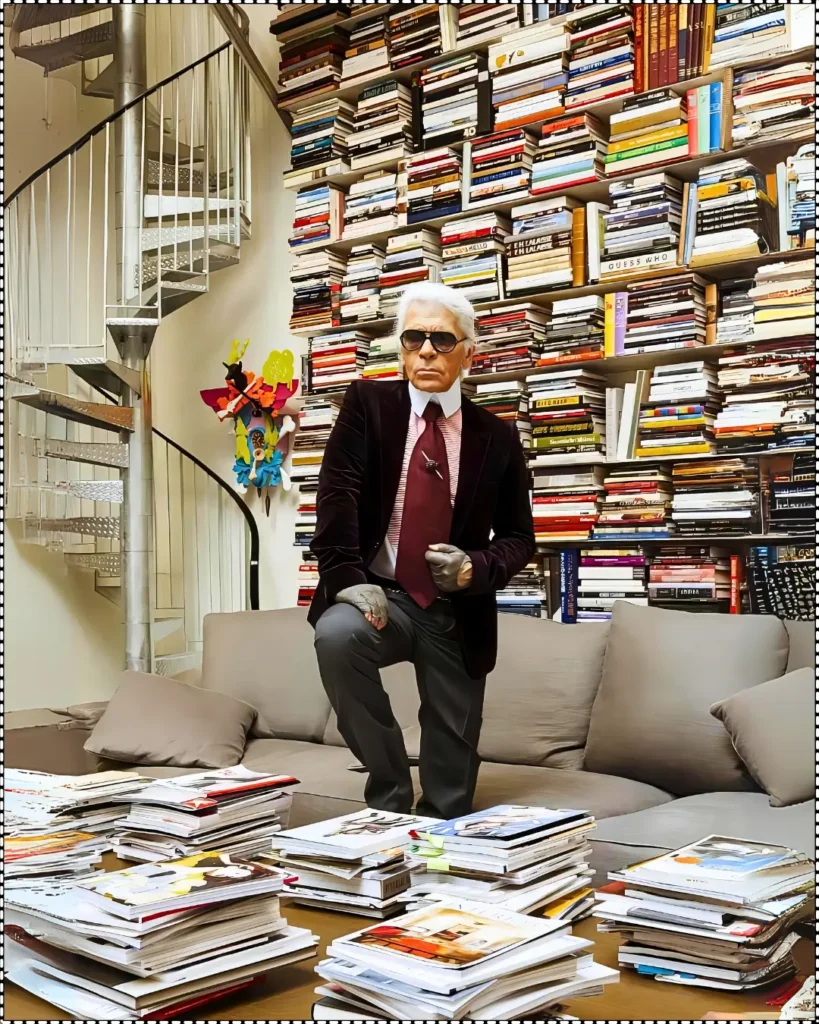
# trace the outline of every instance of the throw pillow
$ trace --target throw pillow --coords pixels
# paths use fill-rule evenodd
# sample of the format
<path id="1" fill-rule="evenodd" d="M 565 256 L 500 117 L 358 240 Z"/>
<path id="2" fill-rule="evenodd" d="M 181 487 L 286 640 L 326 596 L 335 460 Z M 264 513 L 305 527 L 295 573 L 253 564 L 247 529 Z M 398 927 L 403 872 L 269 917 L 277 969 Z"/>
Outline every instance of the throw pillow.
<path id="1" fill-rule="evenodd" d="M 710 713 L 723 723 L 739 756 L 756 782 L 769 794 L 771 805 L 775 807 L 787 806 L 812 799 L 815 791 L 814 730 L 815 691 L 813 669 L 801 668 L 786 675 L 742 691 L 711 706 Z"/>
<path id="2" fill-rule="evenodd" d="M 247 734 L 256 716 L 256 710 L 250 705 L 224 694 L 199 688 L 170 678 L 126 670 L 107 708 L 85 744 L 86 750 L 106 758 L 133 764 L 212 768 L 233 766 L 240 762 L 245 748 Z"/>

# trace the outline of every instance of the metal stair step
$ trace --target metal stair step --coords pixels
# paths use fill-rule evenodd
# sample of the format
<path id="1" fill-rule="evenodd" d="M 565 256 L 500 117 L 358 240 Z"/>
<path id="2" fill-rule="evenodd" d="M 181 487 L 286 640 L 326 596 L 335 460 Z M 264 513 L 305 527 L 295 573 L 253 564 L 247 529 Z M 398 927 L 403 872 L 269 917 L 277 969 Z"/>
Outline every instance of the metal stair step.
<path id="1" fill-rule="evenodd" d="M 198 652 L 186 652 L 181 654 L 158 656 L 154 658 L 154 670 L 156 674 L 170 677 L 181 672 L 199 668 L 202 662 L 202 655 Z"/>
<path id="2" fill-rule="evenodd" d="M 53 391 L 32 388 L 30 392 L 12 396 L 16 401 L 44 412 L 75 422 L 112 431 L 133 430 L 133 411 L 129 408 L 107 404 L 86 402 L 76 398 Z"/>
<path id="3" fill-rule="evenodd" d="M 143 230 L 141 234 L 141 243 L 143 252 L 152 251 L 174 245 L 188 245 L 192 242 L 204 242 L 206 235 L 205 225 L 200 224 L 192 227 L 188 225 L 179 225 L 174 227 L 150 228 Z M 207 226 L 207 238 L 228 244 L 232 244 L 235 236 L 235 229 L 233 221 L 229 223 L 212 223 Z M 240 226 L 240 233 L 244 227 Z"/>
<path id="4" fill-rule="evenodd" d="M 59 458 L 79 463 L 120 468 L 127 468 L 129 450 L 127 445 L 119 443 L 104 444 L 36 438 L 35 453 L 40 457 Z"/>
<path id="5" fill-rule="evenodd" d="M 102 358 L 88 358 L 68 363 L 71 370 L 78 376 L 100 392 L 107 394 L 122 396 L 125 386 L 141 395 L 142 384 L 141 375 L 136 371 L 116 361 Z"/>
<path id="6" fill-rule="evenodd" d="M 64 559 L 68 565 L 74 567 L 95 570 L 107 578 L 119 577 L 121 570 L 121 557 L 119 553 L 112 552 L 108 553 L 64 553 Z"/>
<path id="7" fill-rule="evenodd" d="M 111 316 L 106 318 L 106 326 L 117 347 L 121 350 L 122 342 L 126 336 L 140 335 L 148 348 L 149 347 L 159 326 L 160 320 L 155 314 L 155 306 L 150 316 L 133 316 L 129 315 L 119 316 Z M 135 307 L 136 311 L 144 313 L 148 310 L 140 310 Z M 128 307 L 122 307 L 123 311 Z"/>
<path id="8" fill-rule="evenodd" d="M 184 628 L 184 618 L 170 618 L 160 619 L 154 618 L 152 625 L 152 639 L 155 641 L 166 639 Z"/>
<path id="9" fill-rule="evenodd" d="M 122 607 L 123 602 L 123 597 L 121 576 L 109 576 L 101 575 L 98 570 L 95 585 L 96 592 L 116 606 Z"/>
<path id="10" fill-rule="evenodd" d="M 160 255 L 162 270 L 163 287 L 167 276 L 180 275 L 184 273 L 199 276 L 204 274 L 205 257 L 201 250 L 194 249 L 192 264 L 190 250 L 186 247 L 176 252 L 164 253 Z M 231 254 L 211 248 L 209 259 L 209 269 L 211 273 L 239 263 L 239 252 L 232 246 Z M 149 288 L 157 284 L 157 268 L 158 262 L 157 253 L 143 255 L 142 268 L 143 288 Z"/>
<path id="11" fill-rule="evenodd" d="M 204 194 L 205 189 L 205 171 L 195 168 L 191 171 L 189 163 L 181 160 L 177 168 L 176 162 L 161 161 L 147 156 L 145 174 L 145 192 L 152 193 L 159 189 L 161 183 L 163 191 L 190 193 Z M 208 176 L 209 191 L 225 189 L 231 185 L 234 176 L 228 171 L 223 171 L 218 174 L 212 171 Z"/>
<path id="12" fill-rule="evenodd" d="M 144 196 L 144 215 L 146 219 L 158 219 L 161 215 L 166 218 L 176 215 L 186 217 L 204 213 L 205 200 L 203 196 L 149 194 Z M 209 212 L 232 210 L 236 204 L 234 200 L 218 198 L 209 198 L 208 203 Z"/>
<path id="13" fill-rule="evenodd" d="M 113 22 L 110 20 L 82 30 L 74 34 L 36 44 L 18 45 L 14 48 L 15 55 L 41 66 L 48 73 L 89 59 L 112 55 L 114 51 L 114 41 Z"/>
<path id="14" fill-rule="evenodd" d="M 46 4 L 27 4 L 17 6 L 14 10 L 12 27 L 15 32 L 23 32 L 39 27 L 44 27 L 62 21 L 82 16 L 72 4 L 50 3 Z"/>
<path id="15" fill-rule="evenodd" d="M 93 80 L 86 77 L 84 63 L 82 70 L 82 80 L 81 87 L 82 95 L 87 96 L 112 100 L 115 98 L 116 78 L 116 64 L 112 61 Z"/>
<path id="16" fill-rule="evenodd" d="M 124 499 L 124 485 L 122 480 L 106 480 L 102 481 L 86 480 L 70 481 L 59 487 L 73 496 L 89 500 L 114 504 L 121 504 Z"/>
<path id="17" fill-rule="evenodd" d="M 43 518 L 37 521 L 37 526 L 42 533 L 66 533 L 103 538 L 120 538 L 120 519 L 116 517 L 97 517 L 83 517 L 47 519 Z"/>

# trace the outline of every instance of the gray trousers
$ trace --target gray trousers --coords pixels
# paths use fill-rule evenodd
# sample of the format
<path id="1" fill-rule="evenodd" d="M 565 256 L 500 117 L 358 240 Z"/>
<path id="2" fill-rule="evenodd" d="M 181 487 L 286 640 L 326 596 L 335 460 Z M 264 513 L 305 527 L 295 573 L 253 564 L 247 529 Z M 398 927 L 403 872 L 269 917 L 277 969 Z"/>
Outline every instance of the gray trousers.
<path id="1" fill-rule="evenodd" d="M 345 603 L 334 604 L 321 617 L 316 625 L 315 644 L 322 681 L 338 720 L 339 731 L 354 754 L 370 772 L 364 795 L 369 807 L 407 814 L 413 807 L 413 786 L 403 736 L 380 678 L 380 668 L 406 661 L 414 664 L 420 699 L 421 740 L 419 769 L 423 796 L 419 799 L 417 813 L 446 819 L 471 812 L 479 762 L 477 751 L 486 678 L 469 678 L 455 633 L 455 621 L 450 603 L 440 600 L 424 611 L 405 593 L 388 593 L 390 612 L 388 625 L 380 632 L 370 625 L 359 610 Z"/>

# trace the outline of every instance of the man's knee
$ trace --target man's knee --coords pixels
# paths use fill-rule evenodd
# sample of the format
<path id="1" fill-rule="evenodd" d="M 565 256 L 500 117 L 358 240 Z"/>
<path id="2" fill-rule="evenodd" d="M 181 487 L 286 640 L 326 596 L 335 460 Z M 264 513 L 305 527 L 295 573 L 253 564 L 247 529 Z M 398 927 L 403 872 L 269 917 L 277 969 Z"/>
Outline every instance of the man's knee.
<path id="1" fill-rule="evenodd" d="M 374 630 L 365 619 L 363 613 L 351 605 L 340 603 L 332 606 L 325 611 L 316 624 L 314 641 L 316 650 L 320 658 L 326 656 L 342 656 L 350 647 L 352 643 L 366 640 Z"/>

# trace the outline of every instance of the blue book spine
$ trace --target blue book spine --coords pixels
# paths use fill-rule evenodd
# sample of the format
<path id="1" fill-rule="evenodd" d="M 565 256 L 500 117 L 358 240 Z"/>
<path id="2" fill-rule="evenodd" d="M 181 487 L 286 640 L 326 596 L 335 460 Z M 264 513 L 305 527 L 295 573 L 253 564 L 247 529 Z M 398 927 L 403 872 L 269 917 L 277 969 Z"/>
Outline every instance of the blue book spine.
<path id="1" fill-rule="evenodd" d="M 721 126 L 722 104 L 722 98 L 723 82 L 715 82 L 710 84 L 710 152 L 720 151 Z"/>
<path id="2" fill-rule="evenodd" d="M 564 549 L 560 554 L 561 609 L 561 620 L 565 623 L 577 623 L 577 615 L 578 571 L 579 557 L 576 549 Z"/>

